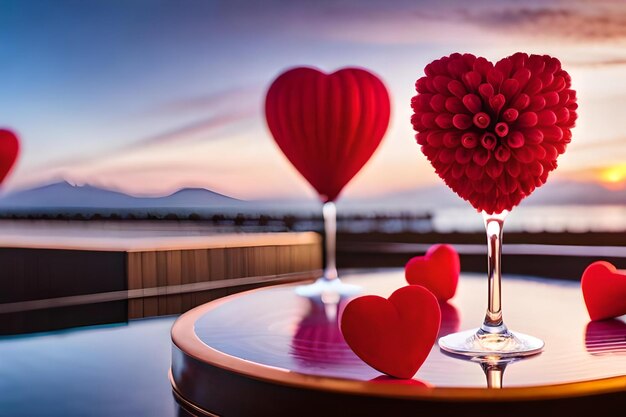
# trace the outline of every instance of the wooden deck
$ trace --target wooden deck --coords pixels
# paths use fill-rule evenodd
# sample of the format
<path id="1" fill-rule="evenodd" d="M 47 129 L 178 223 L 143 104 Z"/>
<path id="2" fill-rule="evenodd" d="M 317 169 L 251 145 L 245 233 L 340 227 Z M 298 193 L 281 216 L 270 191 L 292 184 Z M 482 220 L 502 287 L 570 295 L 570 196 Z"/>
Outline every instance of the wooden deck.
<path id="1" fill-rule="evenodd" d="M 277 233 L 190 235 L 194 230 L 147 229 L 140 223 L 127 223 L 119 230 L 101 230 L 92 226 L 72 225 L 45 227 L 31 223 L 20 226 L 19 222 L 0 223 L 0 314 L 11 314 L 10 318 L 4 317 L 0 329 L 17 326 L 28 316 L 20 313 L 54 307 L 63 307 L 102 303 L 115 306 L 113 316 L 129 319 L 169 314 L 179 314 L 207 300 L 207 291 L 279 281 L 312 278 L 322 266 L 322 239 L 317 233 Z"/>

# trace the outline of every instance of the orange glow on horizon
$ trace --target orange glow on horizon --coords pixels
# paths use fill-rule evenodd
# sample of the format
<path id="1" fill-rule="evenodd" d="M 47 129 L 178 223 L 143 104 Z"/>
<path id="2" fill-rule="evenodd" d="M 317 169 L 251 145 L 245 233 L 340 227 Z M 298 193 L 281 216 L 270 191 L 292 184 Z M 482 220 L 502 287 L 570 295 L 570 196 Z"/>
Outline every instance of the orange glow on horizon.
<path id="1" fill-rule="evenodd" d="M 626 164 L 622 164 L 608 167 L 600 171 L 599 175 L 599 179 L 607 188 L 614 189 L 621 189 L 626 187 Z"/>

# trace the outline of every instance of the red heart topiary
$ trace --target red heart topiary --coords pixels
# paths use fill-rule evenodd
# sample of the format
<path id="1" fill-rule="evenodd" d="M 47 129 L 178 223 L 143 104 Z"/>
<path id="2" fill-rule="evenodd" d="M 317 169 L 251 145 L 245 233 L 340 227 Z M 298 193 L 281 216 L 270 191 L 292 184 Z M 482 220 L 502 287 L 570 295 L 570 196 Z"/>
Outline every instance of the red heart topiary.
<path id="1" fill-rule="evenodd" d="M 420 286 L 412 285 L 398 289 L 387 299 L 372 295 L 359 297 L 349 302 L 343 312 L 341 319 L 341 331 L 348 345 L 362 360 L 375 369 L 393 377 L 407 379 L 412 378 L 426 359 L 435 341 L 440 327 L 441 313 L 437 300 L 431 292 Z"/>
<path id="2" fill-rule="evenodd" d="M 545 55 L 530 55 L 518 53 L 492 64 L 487 59 L 468 54 L 457 53 L 434 61 L 425 67 L 425 76 L 416 81 L 417 94 L 411 102 L 414 113 L 411 119 L 418 144 L 439 175 L 451 189 L 477 209 L 491 214 L 510 210 L 547 180 L 549 173 L 557 167 L 557 157 L 564 152 L 572 137 L 571 130 L 577 117 L 576 93 L 571 88 L 571 77 L 562 68 L 558 59 Z"/>

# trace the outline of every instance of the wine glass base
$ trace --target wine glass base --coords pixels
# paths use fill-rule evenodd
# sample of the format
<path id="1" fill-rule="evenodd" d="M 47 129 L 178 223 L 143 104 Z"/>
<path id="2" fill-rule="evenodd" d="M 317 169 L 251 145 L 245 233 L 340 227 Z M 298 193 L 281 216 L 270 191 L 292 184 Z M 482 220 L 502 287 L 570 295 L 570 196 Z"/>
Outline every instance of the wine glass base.
<path id="1" fill-rule="evenodd" d="M 321 298 L 322 300 L 327 299 L 332 302 L 334 298 L 341 298 L 354 296 L 360 294 L 362 290 L 361 286 L 343 283 L 339 278 L 329 279 L 322 277 L 311 284 L 298 286 L 295 290 L 296 294 L 308 298 Z"/>
<path id="2" fill-rule="evenodd" d="M 438 343 L 440 348 L 444 351 L 454 355 L 475 358 L 512 358 L 530 356 L 540 353 L 544 347 L 544 342 L 538 338 L 520 333 L 507 331 L 501 334 L 479 333 L 480 328 L 456 333 L 450 334 L 439 339 Z"/>

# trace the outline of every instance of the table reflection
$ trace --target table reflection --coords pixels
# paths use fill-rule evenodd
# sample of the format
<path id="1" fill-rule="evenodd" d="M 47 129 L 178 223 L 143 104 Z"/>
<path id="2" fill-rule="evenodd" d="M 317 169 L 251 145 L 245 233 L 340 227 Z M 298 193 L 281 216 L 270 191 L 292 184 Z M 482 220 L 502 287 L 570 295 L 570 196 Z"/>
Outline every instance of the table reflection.
<path id="1" fill-rule="evenodd" d="M 437 339 L 452 333 L 458 332 L 460 327 L 460 314 L 458 309 L 453 305 L 448 302 L 440 302 L 439 306 L 441 310 L 441 324 L 440 328 Z"/>
<path id="2" fill-rule="evenodd" d="M 480 365 L 485 375 L 486 379 L 487 388 L 494 389 L 499 389 L 503 388 L 503 382 L 504 372 L 507 366 L 512 363 L 517 361 L 515 358 L 503 359 L 495 357 L 493 358 L 487 358 L 477 361 Z"/>
<path id="3" fill-rule="evenodd" d="M 291 341 L 291 355 L 298 361 L 306 364 L 314 362 L 318 362 L 337 364 L 353 362 L 356 357 L 344 340 L 339 327 L 339 320 L 340 312 L 347 303 L 347 298 L 339 297 L 333 302 L 312 298 L 303 298 L 307 304 L 308 311 L 299 323 Z"/>
<path id="4" fill-rule="evenodd" d="M 593 321 L 588 323 L 585 330 L 585 347 L 588 353 L 595 355 L 608 355 L 617 354 L 626 355 L 626 322 L 620 319 L 609 319 L 611 320 Z"/>

